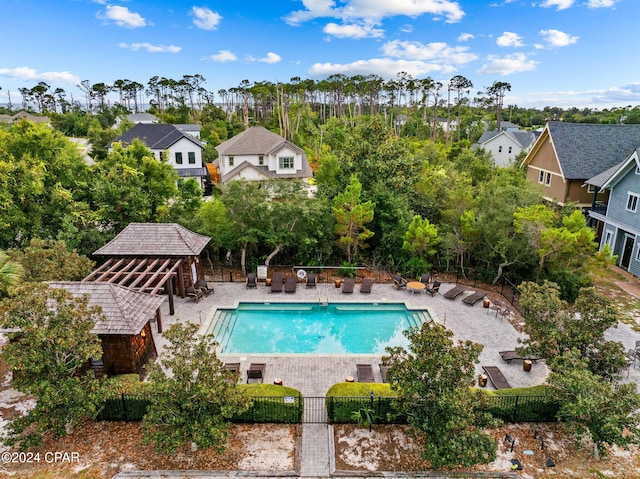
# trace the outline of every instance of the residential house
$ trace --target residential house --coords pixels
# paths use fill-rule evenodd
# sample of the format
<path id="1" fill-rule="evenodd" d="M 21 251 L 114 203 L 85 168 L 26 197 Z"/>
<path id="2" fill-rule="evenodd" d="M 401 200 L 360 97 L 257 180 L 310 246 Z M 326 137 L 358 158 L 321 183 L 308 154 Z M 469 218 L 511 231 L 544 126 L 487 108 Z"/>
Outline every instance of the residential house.
<path id="1" fill-rule="evenodd" d="M 233 180 L 240 180 L 263 181 L 275 179 L 299 179 L 308 183 L 312 176 L 312 172 L 305 151 L 291 142 L 261 126 L 254 126 L 215 147 L 219 155 L 214 164 L 219 171 L 221 184 Z"/>
<path id="2" fill-rule="evenodd" d="M 617 256 L 617 265 L 635 275 L 640 277 L 640 148 L 638 148 L 624 161 L 603 173 L 587 181 L 589 185 L 610 191 L 607 203 L 595 204 L 589 212 L 590 218 L 598 223 L 601 232 L 600 239 L 600 249 L 608 245 L 612 253 Z"/>
<path id="3" fill-rule="evenodd" d="M 194 178 L 198 180 L 202 188 L 205 189 L 209 180 L 208 170 L 204 166 L 202 159 L 202 152 L 205 146 L 198 138 L 175 125 L 167 124 L 157 124 L 139 123 L 115 139 L 113 143 L 120 142 L 124 145 L 129 145 L 136 139 L 142 140 L 159 160 L 165 151 L 167 160 L 176 171 L 180 178 Z"/>
<path id="4" fill-rule="evenodd" d="M 149 113 L 144 112 L 142 113 L 137 113 L 117 116 L 114 123 L 113 128 L 116 129 L 125 121 L 135 124 L 141 123 L 146 124 L 154 124 L 159 122 L 159 118 L 154 115 Z"/>
<path id="5" fill-rule="evenodd" d="M 137 291 L 115 284 L 103 282 L 50 282 L 49 287 L 65 289 L 77 297 L 87 296 L 89 306 L 98 306 L 102 309 L 104 320 L 96 322 L 92 332 L 98 335 L 102 346 L 102 358 L 89 360 L 85 368 L 95 369 L 97 375 L 108 374 L 126 374 L 133 373 L 142 374 L 145 364 L 156 357 L 157 353 L 150 322 L 160 317 L 160 307 L 164 300 L 162 296 L 153 295 Z"/>
<path id="6" fill-rule="evenodd" d="M 484 132 L 474 147 L 483 149 L 491 154 L 494 160 L 494 164 L 499 167 L 504 167 L 508 165 L 523 151 L 528 152 L 531 148 L 539 135 L 540 132 L 516 130 L 506 130 L 498 131 L 497 130 Z"/>
<path id="7" fill-rule="evenodd" d="M 552 121 L 547 123 L 541 134 L 521 164 L 527 170 L 526 175 L 529 181 L 542 186 L 544 197 L 550 201 L 563 205 L 570 202 L 575 202 L 579 208 L 588 209 L 594 201 L 594 193 L 597 201 L 606 201 L 608 194 L 606 190 L 598 192 L 593 185 L 585 186 L 586 181 L 622 162 L 640 145 L 640 125 L 592 124 L 583 124 Z"/>
<path id="8" fill-rule="evenodd" d="M 0 115 L 0 123 L 13 123 L 23 119 L 36 124 L 44 124 L 51 127 L 51 121 L 48 116 L 40 115 L 34 115 L 24 110 L 22 110 L 12 115 L 4 114 Z"/>

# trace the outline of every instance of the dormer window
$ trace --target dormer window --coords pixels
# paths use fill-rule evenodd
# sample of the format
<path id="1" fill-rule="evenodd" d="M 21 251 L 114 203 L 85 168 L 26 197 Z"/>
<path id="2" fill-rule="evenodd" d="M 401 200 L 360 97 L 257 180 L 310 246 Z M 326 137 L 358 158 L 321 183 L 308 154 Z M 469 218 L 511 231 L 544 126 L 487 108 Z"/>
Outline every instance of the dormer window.
<path id="1" fill-rule="evenodd" d="M 263 166 L 264 164 L 264 156 L 260 155 L 258 158 L 258 164 L 259 166 Z"/>
<path id="2" fill-rule="evenodd" d="M 279 157 L 279 169 L 293 169 L 294 167 L 294 158 L 292 157 Z"/>

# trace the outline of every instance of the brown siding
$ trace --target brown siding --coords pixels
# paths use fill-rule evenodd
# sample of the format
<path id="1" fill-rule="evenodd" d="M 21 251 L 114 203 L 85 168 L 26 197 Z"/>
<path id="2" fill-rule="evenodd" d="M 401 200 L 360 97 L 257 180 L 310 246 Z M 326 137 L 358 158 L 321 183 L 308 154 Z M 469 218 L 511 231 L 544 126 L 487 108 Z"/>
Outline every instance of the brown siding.
<path id="1" fill-rule="evenodd" d="M 143 329 L 145 334 L 144 337 L 140 335 L 133 336 L 129 335 L 99 335 L 102 341 L 104 372 L 108 374 L 120 374 L 141 373 L 144 365 L 150 360 L 156 357 L 157 353 L 149 321 Z"/>
<path id="2" fill-rule="evenodd" d="M 527 179 L 535 184 L 539 184 L 543 189 L 542 193 L 544 197 L 551 198 L 562 203 L 566 202 L 568 194 L 568 186 L 561 175 L 561 170 L 553 147 L 549 138 L 547 137 L 536 151 L 529 161 L 527 168 Z M 550 185 L 539 183 L 539 174 L 541 170 L 552 173 Z"/>

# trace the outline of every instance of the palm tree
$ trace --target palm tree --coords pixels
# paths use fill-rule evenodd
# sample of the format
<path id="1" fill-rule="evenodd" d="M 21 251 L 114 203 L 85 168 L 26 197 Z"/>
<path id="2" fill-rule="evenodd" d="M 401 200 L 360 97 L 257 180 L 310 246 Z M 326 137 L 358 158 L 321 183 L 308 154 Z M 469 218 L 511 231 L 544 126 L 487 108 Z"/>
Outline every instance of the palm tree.
<path id="1" fill-rule="evenodd" d="M 4 251 L 0 251 L 0 297 L 6 296 L 9 288 L 18 284 L 22 280 L 23 274 L 23 268 L 21 264 L 10 260 L 8 256 Z"/>

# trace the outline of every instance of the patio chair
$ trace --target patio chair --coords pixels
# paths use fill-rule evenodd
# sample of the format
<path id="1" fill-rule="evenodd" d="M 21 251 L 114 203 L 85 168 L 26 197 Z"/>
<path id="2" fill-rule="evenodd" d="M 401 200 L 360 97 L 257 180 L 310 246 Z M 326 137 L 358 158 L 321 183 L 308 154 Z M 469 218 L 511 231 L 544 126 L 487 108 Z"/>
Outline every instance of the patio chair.
<path id="1" fill-rule="evenodd" d="M 277 292 L 282 292 L 284 279 L 283 281 L 283 274 L 280 272 L 274 272 L 273 275 L 271 283 L 271 291 L 272 293 Z"/>
<path id="2" fill-rule="evenodd" d="M 195 287 L 200 289 L 203 293 L 206 297 L 207 296 L 214 293 L 214 289 L 213 287 L 209 287 L 208 283 L 204 280 L 200 279 L 196 281 Z"/>
<path id="3" fill-rule="evenodd" d="M 439 292 L 439 287 L 440 289 L 441 284 L 440 282 L 436 280 L 431 287 L 427 287 L 426 290 L 426 292 L 433 296 Z"/>
<path id="4" fill-rule="evenodd" d="M 486 293 L 480 292 L 475 292 L 472 294 L 467 296 L 462 299 L 462 302 L 473 306 L 477 302 L 481 300 L 486 297 Z"/>
<path id="5" fill-rule="evenodd" d="M 363 278 L 362 283 L 360 289 L 360 293 L 371 293 L 373 283 L 373 279 L 369 278 Z"/>
<path id="6" fill-rule="evenodd" d="M 305 281 L 306 283 L 306 287 L 309 288 L 315 288 L 316 286 L 316 274 L 314 273 L 309 273 L 306 277 Z"/>
<path id="7" fill-rule="evenodd" d="M 258 382 L 262 383 L 264 380 L 264 374 L 266 367 L 266 363 L 251 363 L 249 368 L 247 371 L 247 383 L 254 382 Z"/>
<path id="8" fill-rule="evenodd" d="M 383 383 L 384 382 L 388 382 L 387 379 L 387 373 L 389 369 L 389 366 L 384 365 L 380 364 L 380 371 Z"/>
<path id="9" fill-rule="evenodd" d="M 393 274 L 394 287 L 395 285 L 396 289 L 405 288 L 407 284 L 407 281 L 398 274 L 394 275 Z"/>
<path id="10" fill-rule="evenodd" d="M 355 284 L 355 279 L 353 278 L 346 278 L 344 281 L 342 288 L 342 293 L 353 293 L 354 288 Z"/>
<path id="11" fill-rule="evenodd" d="M 483 366 L 482 368 L 485 372 L 488 378 L 496 389 L 506 389 L 511 387 L 504 376 L 500 369 L 496 366 Z"/>
<path id="12" fill-rule="evenodd" d="M 257 278 L 255 273 L 249 273 L 247 274 L 246 283 L 246 288 L 249 289 L 253 288 L 257 288 Z"/>
<path id="13" fill-rule="evenodd" d="M 466 286 L 461 284 L 457 284 L 451 289 L 443 294 L 444 297 L 448 299 L 453 299 L 457 298 L 460 294 L 464 293 Z"/>
<path id="14" fill-rule="evenodd" d="M 192 286 L 188 286 L 190 287 L 187 287 L 185 292 L 188 297 L 193 299 L 197 302 L 204 297 L 203 291 L 197 290 Z"/>
<path id="15" fill-rule="evenodd" d="M 292 277 L 288 277 L 285 281 L 284 288 L 285 293 L 295 293 L 297 285 L 297 283 L 296 278 Z"/>
<path id="16" fill-rule="evenodd" d="M 356 364 L 357 372 L 358 382 L 375 382 L 374 378 L 371 364 Z"/>
<path id="17" fill-rule="evenodd" d="M 422 273 L 420 278 L 420 282 L 428 286 L 430 282 L 430 275 L 426 273 Z"/>

